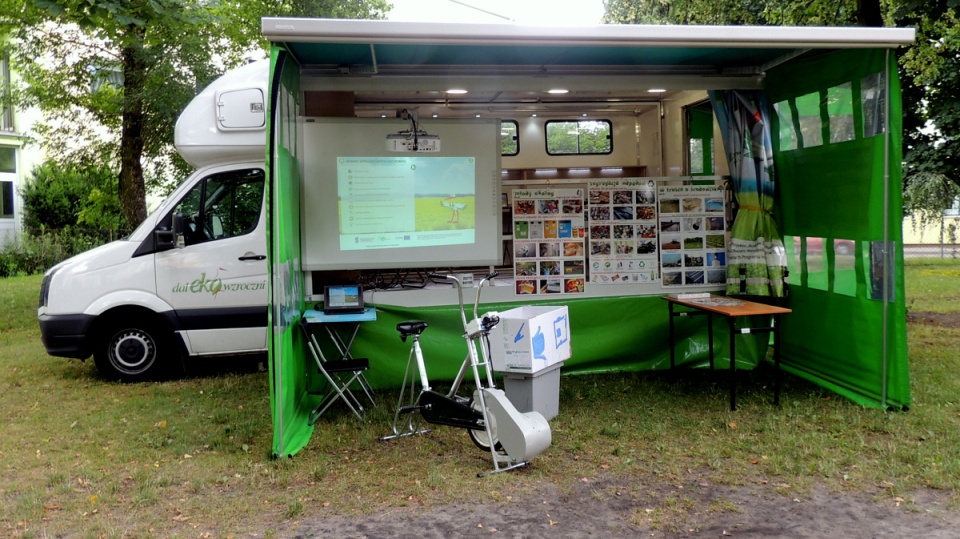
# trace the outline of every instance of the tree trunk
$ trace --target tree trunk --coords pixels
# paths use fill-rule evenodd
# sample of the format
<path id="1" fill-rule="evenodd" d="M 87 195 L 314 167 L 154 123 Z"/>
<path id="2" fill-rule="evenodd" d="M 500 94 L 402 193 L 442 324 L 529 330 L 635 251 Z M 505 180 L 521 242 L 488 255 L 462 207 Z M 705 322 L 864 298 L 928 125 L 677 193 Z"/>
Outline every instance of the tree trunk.
<path id="1" fill-rule="evenodd" d="M 883 22 L 880 0 L 857 0 L 857 25 L 867 27 L 883 27 Z"/>
<path id="2" fill-rule="evenodd" d="M 141 158 L 144 146 L 143 133 L 145 118 L 143 98 L 146 63 L 138 46 L 130 44 L 122 49 L 122 63 L 124 79 L 122 125 L 120 147 L 119 199 L 127 227 L 131 230 L 140 224 L 146 217 L 145 188 Z M 130 32 L 143 34 L 143 28 L 131 27 Z M 138 43 L 143 40 L 133 40 Z"/>

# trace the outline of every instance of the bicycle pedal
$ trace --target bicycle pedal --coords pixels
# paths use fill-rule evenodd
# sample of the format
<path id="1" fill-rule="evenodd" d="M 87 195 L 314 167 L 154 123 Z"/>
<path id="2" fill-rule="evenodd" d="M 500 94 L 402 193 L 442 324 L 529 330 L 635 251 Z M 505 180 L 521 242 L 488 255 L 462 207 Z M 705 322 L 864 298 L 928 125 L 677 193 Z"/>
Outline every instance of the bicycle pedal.
<path id="1" fill-rule="evenodd" d="M 408 405 L 399 407 L 398 412 L 400 414 L 407 414 L 415 412 L 422 410 L 425 406 L 417 405 Z"/>

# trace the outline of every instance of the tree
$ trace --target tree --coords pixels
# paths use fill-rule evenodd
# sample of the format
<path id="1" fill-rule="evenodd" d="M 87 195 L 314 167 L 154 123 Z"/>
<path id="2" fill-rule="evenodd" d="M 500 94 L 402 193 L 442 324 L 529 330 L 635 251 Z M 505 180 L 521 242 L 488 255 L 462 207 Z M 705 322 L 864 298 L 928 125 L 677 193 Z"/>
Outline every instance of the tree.
<path id="1" fill-rule="evenodd" d="M 956 190 L 960 187 L 960 18 L 956 15 L 960 0 L 759 0 L 608 0 L 605 21 L 627 23 L 724 24 L 862 26 L 892 25 L 917 28 L 917 43 L 898 51 L 901 69 L 904 139 L 904 166 L 905 210 L 926 215 L 923 219 L 939 219 L 945 209 L 951 207 Z"/>
<path id="2" fill-rule="evenodd" d="M 44 112 L 44 122 L 36 128 L 39 140 L 53 159 L 80 164 L 107 164 L 119 170 L 118 190 L 125 221 L 132 228 L 146 217 L 145 195 L 147 174 L 155 185 L 187 168 L 172 146 L 174 124 L 180 112 L 194 95 L 227 68 L 236 65 L 261 42 L 258 19 L 264 14 L 381 17 L 389 5 L 383 0 L 357 0 L 349 2 L 306 0 L 217 1 L 213 0 L 0 0 L 0 35 L 9 37 L 2 44 L 11 51 L 12 64 L 27 84 L 12 93 L 16 106 L 36 105 Z"/>
<path id="3" fill-rule="evenodd" d="M 959 0 L 924 1 L 902 0 L 895 14 L 898 24 L 914 26 L 918 33 L 917 44 L 907 49 L 900 57 L 906 79 L 903 86 L 905 103 L 910 103 L 909 112 L 904 118 L 905 176 L 905 199 L 909 210 L 922 215 L 921 222 L 941 220 L 944 210 L 950 208 L 960 189 L 960 23 L 956 11 Z"/>

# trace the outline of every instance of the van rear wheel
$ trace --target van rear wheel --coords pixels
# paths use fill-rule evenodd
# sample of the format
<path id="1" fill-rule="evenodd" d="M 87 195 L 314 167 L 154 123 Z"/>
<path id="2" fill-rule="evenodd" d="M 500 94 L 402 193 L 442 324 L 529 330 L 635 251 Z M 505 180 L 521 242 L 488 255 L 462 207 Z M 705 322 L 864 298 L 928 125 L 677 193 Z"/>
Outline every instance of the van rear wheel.
<path id="1" fill-rule="evenodd" d="M 169 336 L 157 324 L 143 320 L 132 319 L 128 321 L 117 319 L 109 323 L 101 334 L 102 338 L 94 354 L 95 363 L 101 374 L 110 379 L 125 382 L 139 382 L 156 379 L 162 375 L 173 362 L 169 361 L 173 350 Z"/>

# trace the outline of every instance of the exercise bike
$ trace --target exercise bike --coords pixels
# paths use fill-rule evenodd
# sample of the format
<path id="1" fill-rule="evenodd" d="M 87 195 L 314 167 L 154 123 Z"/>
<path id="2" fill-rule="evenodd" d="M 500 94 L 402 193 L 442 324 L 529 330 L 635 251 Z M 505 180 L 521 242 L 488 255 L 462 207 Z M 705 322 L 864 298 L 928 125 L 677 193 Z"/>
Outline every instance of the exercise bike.
<path id="1" fill-rule="evenodd" d="M 419 339 L 429 325 L 423 320 L 403 321 L 396 326 L 402 341 L 412 338 L 412 344 L 393 422 L 391 433 L 379 438 L 383 441 L 430 432 L 428 428 L 420 428 L 418 418 L 433 424 L 464 428 L 475 445 L 491 454 L 494 469 L 478 476 L 515 469 L 529 464 L 529 460 L 546 450 L 551 443 L 551 431 L 546 419 L 538 412 L 519 412 L 502 391 L 495 387 L 492 370 L 489 364 L 489 333 L 499 322 L 499 314 L 494 312 L 477 315 L 482 287 L 499 274 L 494 271 L 478 283 L 472 319 L 468 321 L 464 304 L 462 282 L 454 275 L 429 274 L 431 278 L 451 280 L 458 292 L 460 313 L 467 345 L 467 353 L 449 391 L 445 394 L 434 390 L 430 384 Z M 476 388 L 470 398 L 457 394 L 468 372 L 472 372 Z M 480 368 L 485 369 L 485 376 L 481 377 Z"/>

